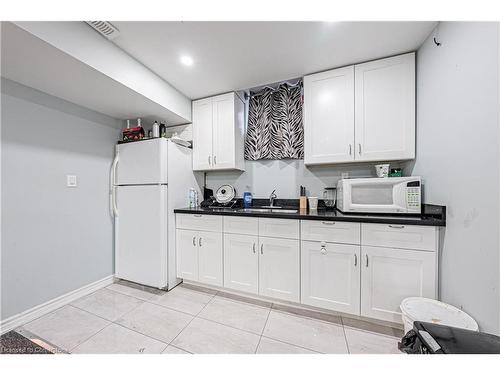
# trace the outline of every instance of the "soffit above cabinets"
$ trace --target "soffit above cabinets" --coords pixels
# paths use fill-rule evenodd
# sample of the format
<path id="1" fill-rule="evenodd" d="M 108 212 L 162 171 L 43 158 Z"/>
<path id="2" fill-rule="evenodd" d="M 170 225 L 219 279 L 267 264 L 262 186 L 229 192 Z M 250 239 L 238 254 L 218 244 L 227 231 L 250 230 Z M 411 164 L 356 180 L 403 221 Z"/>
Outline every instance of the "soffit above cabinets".
<path id="1" fill-rule="evenodd" d="M 420 46 L 437 24 L 436 22 L 130 22 L 112 22 L 120 30 L 120 34 L 113 42 L 148 67 L 191 99 L 196 99 L 223 93 L 261 86 L 269 83 L 283 81 L 317 72 L 354 64 L 398 54 L 414 51 Z M 192 66 L 185 66 L 179 61 L 184 55 L 192 58 Z"/>
<path id="2" fill-rule="evenodd" d="M 90 56 L 89 51 L 97 51 L 101 52 L 107 48 L 107 44 L 100 44 L 101 40 L 120 52 L 118 48 L 100 36 L 83 22 L 71 23 L 27 23 L 27 28 L 22 22 L 22 28 L 11 22 L 2 22 L 1 67 L 1 75 L 6 78 L 90 109 L 118 119 L 140 118 L 165 120 L 169 126 L 191 122 L 191 101 L 135 60 L 125 54 L 125 59 L 113 66 L 112 54 L 98 56 L 94 53 L 93 60 L 85 55 Z M 69 46 L 72 36 L 63 35 L 62 42 L 43 32 L 42 26 L 53 26 L 48 24 L 57 24 L 53 27 L 83 25 L 83 33 L 90 32 L 90 38 L 97 37 L 96 48 L 87 40 L 74 46 L 77 53 L 72 53 L 71 48 L 65 48 L 64 42 Z M 35 25 L 33 33 L 30 29 L 31 24 Z M 143 87 L 138 86 L 144 81 Z"/>

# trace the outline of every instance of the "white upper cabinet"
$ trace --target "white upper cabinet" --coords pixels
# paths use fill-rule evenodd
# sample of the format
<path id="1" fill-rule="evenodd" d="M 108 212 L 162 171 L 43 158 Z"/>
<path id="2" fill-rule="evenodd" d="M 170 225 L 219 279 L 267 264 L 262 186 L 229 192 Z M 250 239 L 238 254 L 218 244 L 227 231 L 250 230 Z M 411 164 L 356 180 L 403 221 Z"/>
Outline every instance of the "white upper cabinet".
<path id="1" fill-rule="evenodd" d="M 206 170 L 211 168 L 212 158 L 213 130 L 212 132 L 213 110 L 212 99 L 210 98 L 193 102 L 193 108 L 192 112 L 193 116 L 193 170 Z"/>
<path id="2" fill-rule="evenodd" d="M 304 77 L 304 119 L 305 125 L 304 130 L 305 164 L 325 164 L 337 162 L 346 162 L 354 160 L 354 67 L 350 66 Z"/>
<path id="3" fill-rule="evenodd" d="M 415 158 L 415 53 L 407 54 L 315 74 L 304 77 L 304 161 L 306 165 L 330 164 L 363 161 L 407 160 Z"/>
<path id="4" fill-rule="evenodd" d="M 415 155 L 415 53 L 407 54 L 361 64 L 355 66 L 355 118 L 356 160 L 365 161 L 371 161 L 403 159 L 413 159 Z"/>
<path id="5" fill-rule="evenodd" d="M 222 95 L 193 101 L 193 170 L 244 170 L 244 105 L 240 98 L 234 93 L 229 93 Z"/>

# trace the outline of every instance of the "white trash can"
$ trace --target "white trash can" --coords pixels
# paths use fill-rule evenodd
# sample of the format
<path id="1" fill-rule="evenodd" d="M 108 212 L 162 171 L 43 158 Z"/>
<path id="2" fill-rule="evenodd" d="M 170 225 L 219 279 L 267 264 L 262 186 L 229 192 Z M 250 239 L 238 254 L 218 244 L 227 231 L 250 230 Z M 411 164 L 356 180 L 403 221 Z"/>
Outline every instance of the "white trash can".
<path id="1" fill-rule="evenodd" d="M 414 321 L 420 321 L 433 323 L 471 330 L 476 332 L 479 330 L 477 322 L 469 315 L 461 310 L 453 306 L 436 300 L 420 297 L 410 297 L 403 300 L 400 306 L 402 312 L 402 316 L 405 334 L 412 329 Z"/>

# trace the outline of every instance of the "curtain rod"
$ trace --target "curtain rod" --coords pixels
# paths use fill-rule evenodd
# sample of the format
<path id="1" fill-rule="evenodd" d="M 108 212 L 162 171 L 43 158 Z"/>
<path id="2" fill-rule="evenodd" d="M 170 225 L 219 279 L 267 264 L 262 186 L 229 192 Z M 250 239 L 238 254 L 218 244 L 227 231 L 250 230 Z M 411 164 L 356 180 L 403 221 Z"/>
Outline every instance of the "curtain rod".
<path id="1" fill-rule="evenodd" d="M 282 82 L 280 83 L 275 87 L 270 86 L 266 86 L 260 87 L 258 92 L 252 94 L 250 90 L 250 94 L 245 93 L 245 98 L 250 98 L 264 94 L 261 92 L 265 89 L 269 89 L 273 92 L 277 91 L 281 85 L 287 85 L 290 87 L 296 87 L 302 85 L 302 79 L 300 79 L 295 83 L 294 84 L 287 82 Z"/>

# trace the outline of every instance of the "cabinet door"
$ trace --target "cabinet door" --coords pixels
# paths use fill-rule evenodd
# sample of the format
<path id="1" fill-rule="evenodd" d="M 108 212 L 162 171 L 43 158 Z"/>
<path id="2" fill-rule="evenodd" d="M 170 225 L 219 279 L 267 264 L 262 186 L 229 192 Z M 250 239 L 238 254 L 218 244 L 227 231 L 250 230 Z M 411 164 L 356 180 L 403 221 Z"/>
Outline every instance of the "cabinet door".
<path id="1" fill-rule="evenodd" d="M 235 168 L 235 115 L 234 108 L 235 94 L 233 93 L 213 97 L 213 162 L 212 167 L 215 169 L 228 169 Z"/>
<path id="2" fill-rule="evenodd" d="M 189 280 L 198 281 L 198 259 L 197 236 L 197 232 L 189 230 L 176 229 L 176 234 L 177 267 L 177 277 Z"/>
<path id="3" fill-rule="evenodd" d="M 299 241 L 291 239 L 271 238 L 259 237 L 259 294 L 270 297 L 296 302 L 300 302 L 300 264 Z"/>
<path id="4" fill-rule="evenodd" d="M 301 241 L 301 300 L 303 304 L 359 315 L 360 311 L 360 246 L 308 241 Z"/>
<path id="5" fill-rule="evenodd" d="M 213 120 L 213 110 L 212 99 L 208 98 L 193 102 L 192 112 L 193 144 L 193 170 L 208 170 L 212 168 L 213 164 L 213 154 L 212 149 L 213 135 L 213 128 L 212 124 Z"/>
<path id="6" fill-rule="evenodd" d="M 258 243 L 258 237 L 254 236 L 234 234 L 224 234 L 224 287 L 257 294 L 258 292 L 258 255 L 257 251 Z"/>
<path id="7" fill-rule="evenodd" d="M 354 66 L 337 69 L 304 77 L 304 136 L 305 148 L 304 161 L 306 165 L 351 161 L 354 160 Z"/>
<path id="8" fill-rule="evenodd" d="M 199 274 L 198 280 L 203 283 L 218 286 L 223 286 L 223 252 L 222 233 L 212 232 L 198 232 L 198 238 L 197 242 L 198 248 L 199 266 L 198 270 Z"/>
<path id="9" fill-rule="evenodd" d="M 390 321 L 402 324 L 401 312 L 399 307 L 403 299 L 407 297 L 417 296 L 431 298 L 436 298 L 436 262 L 435 253 L 431 252 L 378 247 L 362 246 L 361 307 L 361 315 L 368 317 Z"/>
<path id="10" fill-rule="evenodd" d="M 375 161 L 381 160 L 410 159 L 415 158 L 415 53 L 408 54 L 361 64 L 355 66 L 355 118 L 356 160 Z"/>

